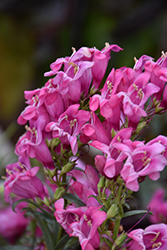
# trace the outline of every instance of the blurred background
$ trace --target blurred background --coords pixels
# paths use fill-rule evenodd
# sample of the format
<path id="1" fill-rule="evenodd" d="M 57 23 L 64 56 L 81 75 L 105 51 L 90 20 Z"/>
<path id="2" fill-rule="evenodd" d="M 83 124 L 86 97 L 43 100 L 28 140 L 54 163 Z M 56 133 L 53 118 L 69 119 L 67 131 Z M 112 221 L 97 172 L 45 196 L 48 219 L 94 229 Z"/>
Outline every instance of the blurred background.
<path id="1" fill-rule="evenodd" d="M 5 165 L 15 161 L 15 157 L 13 153 L 15 144 L 19 137 L 24 131 L 24 126 L 18 126 L 16 120 L 20 113 L 25 108 L 24 90 L 30 90 L 43 86 L 46 80 L 43 74 L 49 70 L 49 65 L 59 57 L 70 56 L 72 52 L 71 47 L 78 49 L 82 46 L 92 47 L 94 46 L 101 50 L 106 42 L 117 44 L 125 50 L 118 53 L 112 53 L 108 69 L 128 66 L 133 67 L 134 63 L 134 57 L 138 58 L 144 54 L 152 56 L 156 61 L 160 56 L 162 51 L 167 51 L 167 0 L 57 0 L 1 0 L 0 3 L 0 160 L 1 170 Z M 152 138 L 160 134 L 167 135 L 166 124 L 167 120 L 165 115 L 153 120 L 147 132 L 147 138 Z M 148 196 L 143 196 L 147 187 L 147 182 L 141 191 L 142 203 L 143 208 L 148 201 Z M 148 191 L 149 195 L 153 191 L 152 186 Z M 164 175 L 163 183 L 166 183 L 167 179 Z M 154 187 L 159 184 L 151 182 Z"/>

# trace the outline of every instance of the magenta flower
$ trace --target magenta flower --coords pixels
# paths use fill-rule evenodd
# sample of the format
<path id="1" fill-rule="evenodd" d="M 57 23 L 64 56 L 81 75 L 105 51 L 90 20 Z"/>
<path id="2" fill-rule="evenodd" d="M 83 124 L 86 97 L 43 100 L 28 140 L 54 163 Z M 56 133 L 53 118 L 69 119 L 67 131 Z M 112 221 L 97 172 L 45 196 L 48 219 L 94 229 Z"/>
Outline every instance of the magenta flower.
<path id="1" fill-rule="evenodd" d="M 70 144 L 72 151 L 74 155 L 76 154 L 78 150 L 77 137 L 79 134 L 83 125 L 90 120 L 90 115 L 88 111 L 82 110 L 78 110 L 78 109 L 80 105 L 78 104 L 73 104 L 75 105 L 71 105 L 63 114 L 61 114 L 58 120 L 58 122 L 49 122 L 51 123 L 47 124 L 46 129 L 47 132 L 52 131 L 52 134 L 53 138 L 59 138 L 63 144 L 67 144 L 68 145 Z"/>
<path id="2" fill-rule="evenodd" d="M 86 143 L 90 141 L 91 140 L 96 140 L 104 143 L 108 145 L 110 142 L 109 136 L 110 138 L 110 136 L 106 131 L 103 125 L 97 116 L 94 112 L 91 112 L 91 118 L 90 123 L 85 124 L 82 128 L 80 138 L 81 142 Z"/>
<path id="3" fill-rule="evenodd" d="M 129 233 L 128 235 L 132 240 L 129 244 L 128 248 L 126 249 L 131 250 L 135 250 L 133 249 L 142 250 L 153 250 L 151 249 L 160 250 L 166 250 L 167 248 L 167 225 L 166 225 L 162 223 L 160 224 L 152 225 L 147 227 L 145 230 L 139 229 L 134 230 Z"/>
<path id="4" fill-rule="evenodd" d="M 101 206 L 99 207 L 91 207 L 86 210 L 78 221 L 74 222 L 70 225 L 72 232 L 70 235 L 70 236 L 74 236 L 79 238 L 80 243 L 82 250 L 93 250 L 97 248 L 99 248 L 100 241 L 100 237 L 97 229 L 105 220 L 107 216 L 107 215 L 104 211 L 100 211 Z"/>
<path id="5" fill-rule="evenodd" d="M 28 158 L 25 158 L 19 157 L 19 161 L 10 165 L 6 166 L 7 179 L 4 183 L 4 194 L 6 203 L 11 201 L 10 196 L 11 192 L 18 196 L 22 198 L 30 198 L 34 199 L 38 197 L 42 199 L 46 196 L 47 196 L 45 192 L 44 187 L 41 181 L 36 175 L 39 169 L 39 167 L 35 167 L 31 168 L 30 163 Z"/>
<path id="6" fill-rule="evenodd" d="M 47 145 L 46 144 L 45 140 L 46 132 L 44 132 L 44 128 L 46 123 L 45 116 L 40 115 L 37 120 L 31 120 L 30 127 L 26 126 L 27 132 L 20 137 L 16 145 L 15 149 L 15 153 L 20 156 L 24 158 L 26 157 L 35 158 L 43 164 L 45 168 L 47 168 L 54 169 L 54 165 L 53 160 Z"/>
<path id="7" fill-rule="evenodd" d="M 153 195 L 148 205 L 148 206 L 153 214 L 152 216 L 151 214 L 149 218 L 152 223 L 159 223 L 164 222 L 162 223 L 167 223 L 167 201 L 164 201 L 165 195 L 165 190 L 161 188 L 161 189 L 156 190 L 156 191 Z"/>
<path id="8" fill-rule="evenodd" d="M 148 175 L 150 179 L 154 180 L 158 179 L 160 175 L 159 172 L 163 170 L 167 163 L 167 162 L 166 158 L 162 155 L 165 148 L 161 143 L 156 142 L 150 145 L 147 144 L 143 146 L 142 145 L 135 148 L 132 153 L 130 153 L 128 158 L 125 163 L 122 170 L 121 171 L 121 175 L 124 180 L 126 183 L 126 187 L 133 191 L 138 191 L 139 187 L 138 180 L 139 177 L 145 177 Z"/>
<path id="9" fill-rule="evenodd" d="M 17 205 L 17 213 L 16 213 L 13 211 L 11 206 L 5 207 L 7 208 L 0 209 L 0 235 L 5 239 L 11 244 L 15 244 L 17 240 L 21 237 L 25 230 L 30 220 L 24 217 L 24 212 L 20 212 L 19 210 L 20 210 L 24 207 L 23 203 L 21 203 Z"/>
<path id="10" fill-rule="evenodd" d="M 121 92 L 117 95 L 119 96 L 123 96 L 123 111 L 125 115 L 127 115 L 128 120 L 133 123 L 137 125 L 141 118 L 142 117 L 146 117 L 147 115 L 146 111 L 144 110 L 144 106 L 149 97 L 155 93 L 157 93 L 158 92 L 160 88 L 154 84 L 150 83 L 149 84 L 150 73 L 146 72 L 145 72 L 143 73 L 142 73 L 136 78 L 134 82 L 128 89 L 127 93 Z"/>
<path id="11" fill-rule="evenodd" d="M 95 158 L 96 166 L 100 173 L 102 173 L 109 178 L 112 178 L 119 175 L 121 170 L 123 166 L 124 161 L 127 157 L 126 151 L 130 150 L 128 146 L 126 144 L 126 140 L 128 140 L 131 136 L 132 129 L 130 128 L 126 128 L 119 131 L 112 140 L 109 145 L 107 145 L 98 141 L 94 141 L 90 143 L 90 145 L 102 151 L 106 157 L 98 155 Z M 121 148 L 117 149 L 117 144 L 120 143 L 121 141 Z"/>
<path id="12" fill-rule="evenodd" d="M 71 205 L 69 205 L 65 210 L 64 207 L 64 200 L 65 199 L 61 198 L 55 202 L 54 205 L 56 210 L 54 214 L 55 217 L 57 221 L 64 229 L 69 235 L 70 233 L 71 235 L 72 231 L 70 227 L 71 224 L 76 221 L 79 221 L 81 217 L 87 208 L 85 207 L 75 207 Z"/>

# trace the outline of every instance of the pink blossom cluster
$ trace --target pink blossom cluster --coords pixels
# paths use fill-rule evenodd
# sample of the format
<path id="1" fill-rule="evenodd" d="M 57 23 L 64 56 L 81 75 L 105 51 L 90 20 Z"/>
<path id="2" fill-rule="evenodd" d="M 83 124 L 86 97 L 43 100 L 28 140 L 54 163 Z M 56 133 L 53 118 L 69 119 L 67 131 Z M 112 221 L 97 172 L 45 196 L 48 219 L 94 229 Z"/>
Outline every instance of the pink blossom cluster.
<path id="1" fill-rule="evenodd" d="M 121 216 L 123 203 L 115 204 L 119 200 L 115 197 L 120 194 L 120 200 L 126 194 L 127 190 L 138 191 L 140 182 L 144 180 L 146 176 L 155 181 L 160 177 L 160 173 L 167 164 L 167 137 L 160 135 L 148 142 L 137 140 L 137 137 L 154 115 L 164 112 L 167 108 L 167 56 L 164 52 L 156 62 L 150 57 L 145 55 L 135 60 L 134 68 L 124 67 L 117 69 L 112 69 L 108 76 L 104 79 L 111 51 L 118 52 L 122 49 L 117 45 L 111 45 L 107 43 L 101 51 L 95 48 L 82 47 L 77 52 L 74 48 L 71 57 L 59 58 L 50 65 L 51 70 L 44 75 L 50 78 L 42 88 L 30 91 L 25 91 L 26 107 L 18 118 L 18 123 L 25 126 L 26 131 L 19 139 L 14 150 L 18 157 L 18 162 L 6 166 L 6 179 L 4 183 L 5 202 L 13 203 L 11 193 L 20 198 L 31 199 L 35 202 L 40 201 L 45 209 L 51 213 L 54 205 L 54 215 L 56 220 L 69 236 L 78 237 L 82 250 L 95 250 L 107 242 L 117 242 L 116 238 L 119 237 L 119 232 L 107 230 L 107 220 L 112 220 L 117 225 L 117 214 Z M 166 249 L 167 226 L 163 224 L 156 226 L 150 226 L 144 230 L 140 229 L 132 231 L 126 236 L 133 240 L 127 245 L 127 249 Z M 79 159 L 81 154 L 80 149 L 86 145 L 93 147 L 101 151 L 95 158 L 95 167 L 81 163 Z M 31 167 L 30 161 L 33 157 L 42 164 L 46 178 L 42 181 L 37 175 L 39 166 Z M 82 201 L 83 205 L 79 206 L 65 198 L 65 194 L 70 194 Z M 52 199 L 46 186 L 50 186 L 53 193 Z M 102 79 L 104 83 L 101 89 Z M 124 191 L 120 191 L 122 186 Z"/>

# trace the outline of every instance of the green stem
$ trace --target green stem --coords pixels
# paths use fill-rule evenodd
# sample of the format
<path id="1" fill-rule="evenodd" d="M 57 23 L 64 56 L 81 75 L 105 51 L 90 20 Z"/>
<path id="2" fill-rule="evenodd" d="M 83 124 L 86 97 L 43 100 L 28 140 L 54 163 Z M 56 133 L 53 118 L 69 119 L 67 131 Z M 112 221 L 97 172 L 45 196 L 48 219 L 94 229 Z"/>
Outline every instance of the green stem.
<path id="1" fill-rule="evenodd" d="M 122 185 L 119 185 L 117 190 L 116 197 L 116 202 L 119 208 L 119 212 L 115 219 L 115 224 L 113 232 L 113 237 L 112 237 L 114 241 L 116 240 L 117 236 L 118 236 L 120 223 L 123 216 L 123 209 L 121 203 L 121 199 Z"/>

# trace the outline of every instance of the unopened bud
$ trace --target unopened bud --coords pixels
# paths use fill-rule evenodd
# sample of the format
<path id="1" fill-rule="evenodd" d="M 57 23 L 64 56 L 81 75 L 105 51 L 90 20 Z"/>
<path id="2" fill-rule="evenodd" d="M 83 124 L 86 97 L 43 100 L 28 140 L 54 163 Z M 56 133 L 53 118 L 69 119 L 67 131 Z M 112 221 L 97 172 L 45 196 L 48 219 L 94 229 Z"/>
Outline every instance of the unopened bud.
<path id="1" fill-rule="evenodd" d="M 53 198 L 56 200 L 60 199 L 65 193 L 65 191 L 64 187 L 58 187 L 56 190 Z"/>
<path id="2" fill-rule="evenodd" d="M 63 166 L 62 170 L 61 171 L 59 176 L 61 177 L 62 175 L 67 173 L 74 168 L 76 164 L 75 164 L 74 160 L 73 162 L 69 162 Z"/>
<path id="3" fill-rule="evenodd" d="M 48 206 L 50 206 L 50 202 L 48 198 L 46 196 L 44 199 L 44 203 Z"/>
<path id="4" fill-rule="evenodd" d="M 127 238 L 127 234 L 124 232 L 120 235 L 119 236 L 115 241 L 115 244 L 118 246 L 122 244 L 126 239 Z"/>
<path id="5" fill-rule="evenodd" d="M 55 138 L 50 141 L 50 145 L 51 149 L 53 149 L 57 147 L 61 142 L 59 139 L 60 138 Z"/>
<path id="6" fill-rule="evenodd" d="M 116 134 L 116 132 L 112 127 L 111 134 L 112 138 L 114 138 Z"/>
<path id="7" fill-rule="evenodd" d="M 145 128 L 147 123 L 144 121 L 140 122 L 137 126 L 136 130 L 136 134 L 138 134 L 143 130 L 141 129 Z"/>
<path id="8" fill-rule="evenodd" d="M 47 173 L 51 178 L 55 176 L 56 174 L 57 169 L 56 168 L 54 169 L 50 170 L 52 169 L 47 169 Z"/>
<path id="9" fill-rule="evenodd" d="M 98 193 L 100 194 L 101 193 L 101 189 L 104 188 L 105 184 L 105 178 L 106 177 L 102 176 L 99 181 L 98 186 Z"/>
<path id="10" fill-rule="evenodd" d="M 115 217 L 115 216 L 118 212 L 118 209 L 117 204 L 112 204 L 108 211 L 107 212 L 107 219 L 109 219 Z"/>

